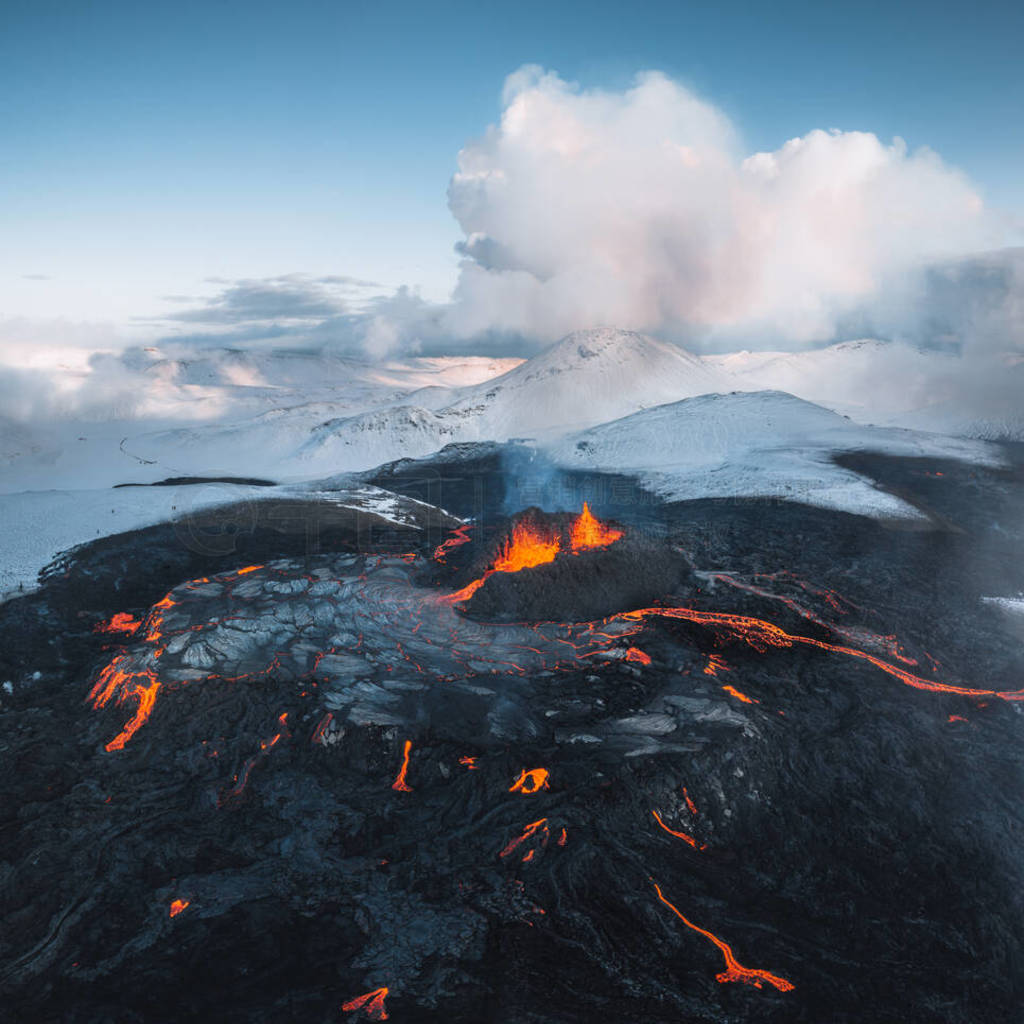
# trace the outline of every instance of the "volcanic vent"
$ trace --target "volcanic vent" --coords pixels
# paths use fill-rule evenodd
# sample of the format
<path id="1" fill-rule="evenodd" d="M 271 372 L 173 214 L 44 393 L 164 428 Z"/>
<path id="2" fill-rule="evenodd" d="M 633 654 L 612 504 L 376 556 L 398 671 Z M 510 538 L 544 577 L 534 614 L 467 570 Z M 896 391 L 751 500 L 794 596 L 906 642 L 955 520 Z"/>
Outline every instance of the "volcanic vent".
<path id="1" fill-rule="evenodd" d="M 482 621 L 505 622 L 546 620 L 568 622 L 592 621 L 626 609 L 653 604 L 677 589 L 690 573 L 681 556 L 644 536 L 641 532 L 598 520 L 585 502 L 580 514 L 547 514 L 536 508 L 526 509 L 500 531 L 485 555 L 474 559 L 461 571 L 473 578 L 450 598 L 465 614 Z"/>

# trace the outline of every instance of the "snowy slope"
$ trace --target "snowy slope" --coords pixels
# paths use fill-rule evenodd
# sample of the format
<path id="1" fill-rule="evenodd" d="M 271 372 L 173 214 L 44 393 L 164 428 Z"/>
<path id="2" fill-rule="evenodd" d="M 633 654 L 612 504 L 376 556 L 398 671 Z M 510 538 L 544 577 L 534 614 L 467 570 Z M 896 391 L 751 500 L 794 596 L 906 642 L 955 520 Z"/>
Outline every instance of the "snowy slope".
<path id="1" fill-rule="evenodd" d="M 873 428 L 857 424 L 829 410 L 782 392 L 754 392 L 704 396 L 665 405 L 571 435 L 547 447 L 549 455 L 562 467 L 639 473 L 647 486 L 669 499 L 739 496 L 780 498 L 867 515 L 905 517 L 917 514 L 908 505 L 830 461 L 832 453 L 863 449 L 897 455 L 954 458 L 999 465 L 999 454 L 984 444 L 901 430 Z"/>
<path id="2" fill-rule="evenodd" d="M 298 469 L 308 475 L 309 471 L 338 472 L 370 468 L 403 457 L 418 457 L 434 452 L 450 442 L 475 439 L 477 425 L 473 420 L 459 421 L 420 407 L 403 405 L 375 411 L 344 419 L 327 421 L 312 430 L 308 438 L 293 454 L 291 471 Z"/>
<path id="3" fill-rule="evenodd" d="M 142 391 L 137 421 L 119 424 L 115 443 L 104 448 L 94 483 L 149 482 L 171 475 L 217 475 L 296 476 L 309 471 L 303 460 L 295 458 L 321 425 L 404 404 L 436 408 L 449 404 L 462 387 L 470 387 L 517 366 L 522 360 L 475 357 L 424 358 L 380 365 L 356 362 L 324 353 L 287 350 L 280 352 L 219 350 L 200 353 L 194 358 L 164 359 L 154 349 L 142 357 Z M 81 485 L 82 446 L 72 445 L 75 454 L 68 465 L 58 464 L 56 472 L 31 474 L 24 486 Z M 112 432 L 91 424 L 90 437 L 109 438 Z M 15 481 L 0 477 L 0 491 L 19 489 Z"/>
<path id="4" fill-rule="evenodd" d="M 332 503 L 345 508 L 368 512 L 398 524 L 416 527 L 424 512 L 432 511 L 431 505 L 366 484 L 336 481 L 328 489 L 308 487 L 257 487 L 227 483 L 106 489 L 37 491 L 0 495 L 0 519 L 6 524 L 0 535 L 0 601 L 35 588 L 38 573 L 63 551 L 103 536 L 139 529 L 222 505 L 286 497 Z"/>
<path id="5" fill-rule="evenodd" d="M 33 589 L 39 571 L 62 551 L 97 538 L 162 522 L 182 513 L 242 500 L 256 495 L 265 496 L 265 489 L 230 486 L 212 487 L 193 486 L 189 487 L 145 487 L 113 489 L 32 491 L 0 495 L 0 519 L 5 524 L 0 539 L 0 600 L 20 591 Z"/>

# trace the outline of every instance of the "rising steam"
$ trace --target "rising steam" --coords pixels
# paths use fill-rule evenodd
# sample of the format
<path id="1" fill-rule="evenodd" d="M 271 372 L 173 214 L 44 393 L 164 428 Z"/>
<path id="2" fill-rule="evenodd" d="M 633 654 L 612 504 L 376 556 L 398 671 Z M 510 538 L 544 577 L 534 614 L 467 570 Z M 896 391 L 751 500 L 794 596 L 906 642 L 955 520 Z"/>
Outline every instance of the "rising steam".
<path id="1" fill-rule="evenodd" d="M 727 344 L 790 347 L 832 339 L 850 316 L 879 315 L 878 295 L 914 288 L 909 277 L 925 265 L 1000 243 L 999 226 L 967 179 L 926 148 L 911 153 L 900 138 L 887 145 L 871 133 L 814 130 L 770 153 L 745 154 L 730 122 L 718 109 L 658 72 L 641 74 L 625 92 L 580 89 L 553 74 L 528 66 L 507 79 L 501 122 L 463 149 L 449 191 L 450 207 L 465 233 L 461 277 L 445 324 L 458 338 L 503 331 L 549 342 L 574 329 L 605 324 Z"/>

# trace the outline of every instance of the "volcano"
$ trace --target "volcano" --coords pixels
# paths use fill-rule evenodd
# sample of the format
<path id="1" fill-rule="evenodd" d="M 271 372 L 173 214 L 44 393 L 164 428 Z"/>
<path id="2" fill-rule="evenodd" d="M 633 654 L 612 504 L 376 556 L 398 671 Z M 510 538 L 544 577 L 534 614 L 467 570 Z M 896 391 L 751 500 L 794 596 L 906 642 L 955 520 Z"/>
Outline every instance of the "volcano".
<path id="1" fill-rule="evenodd" d="M 477 559 L 467 568 L 469 573 L 481 573 L 449 597 L 468 616 L 482 621 L 509 622 L 537 620 L 582 622 L 602 618 L 621 609 L 649 604 L 678 589 L 689 570 L 679 554 L 646 542 L 641 534 L 632 537 L 627 531 L 598 520 L 585 502 L 579 515 L 548 515 L 536 508 L 526 510 L 514 519 L 508 534 L 492 558 Z"/>

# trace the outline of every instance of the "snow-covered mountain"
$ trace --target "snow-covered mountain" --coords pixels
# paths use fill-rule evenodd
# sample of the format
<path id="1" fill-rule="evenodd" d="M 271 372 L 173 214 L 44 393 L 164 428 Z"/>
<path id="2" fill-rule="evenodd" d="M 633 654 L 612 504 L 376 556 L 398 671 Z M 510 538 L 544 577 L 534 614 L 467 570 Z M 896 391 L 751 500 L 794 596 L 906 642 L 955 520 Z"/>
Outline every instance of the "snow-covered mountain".
<path id="1" fill-rule="evenodd" d="M 910 456 L 961 459 L 978 463 L 1000 464 L 999 454 L 982 443 L 902 430 L 862 426 L 836 413 L 783 392 L 767 391 L 702 396 L 650 409 L 567 436 L 546 448 L 553 461 L 566 468 L 637 473 L 651 489 L 670 499 L 743 496 L 780 498 L 868 515 L 903 517 L 915 514 L 904 502 L 879 490 L 858 475 L 835 464 L 831 457 L 837 452 L 863 450 Z"/>
<path id="2" fill-rule="evenodd" d="M 442 411 L 447 418 L 475 418 L 483 435 L 499 440 L 524 433 L 534 435 L 556 430 L 580 428 L 620 417 L 645 408 L 705 393 L 732 389 L 727 375 L 677 346 L 633 332 L 606 328 L 574 332 L 552 347 L 500 377 L 469 389 Z"/>
<path id="3" fill-rule="evenodd" d="M 400 401 L 364 409 L 306 405 L 231 424 L 172 431 L 131 440 L 127 448 L 134 454 L 183 472 L 187 461 L 193 460 L 192 472 L 226 471 L 292 477 L 364 469 L 392 459 L 424 455 L 459 440 L 502 440 L 522 436 L 546 436 L 595 424 L 662 403 L 730 387 L 728 375 L 677 347 L 633 332 L 601 329 L 573 333 L 554 347 L 492 379 L 462 387 L 427 387 L 403 396 Z"/>

